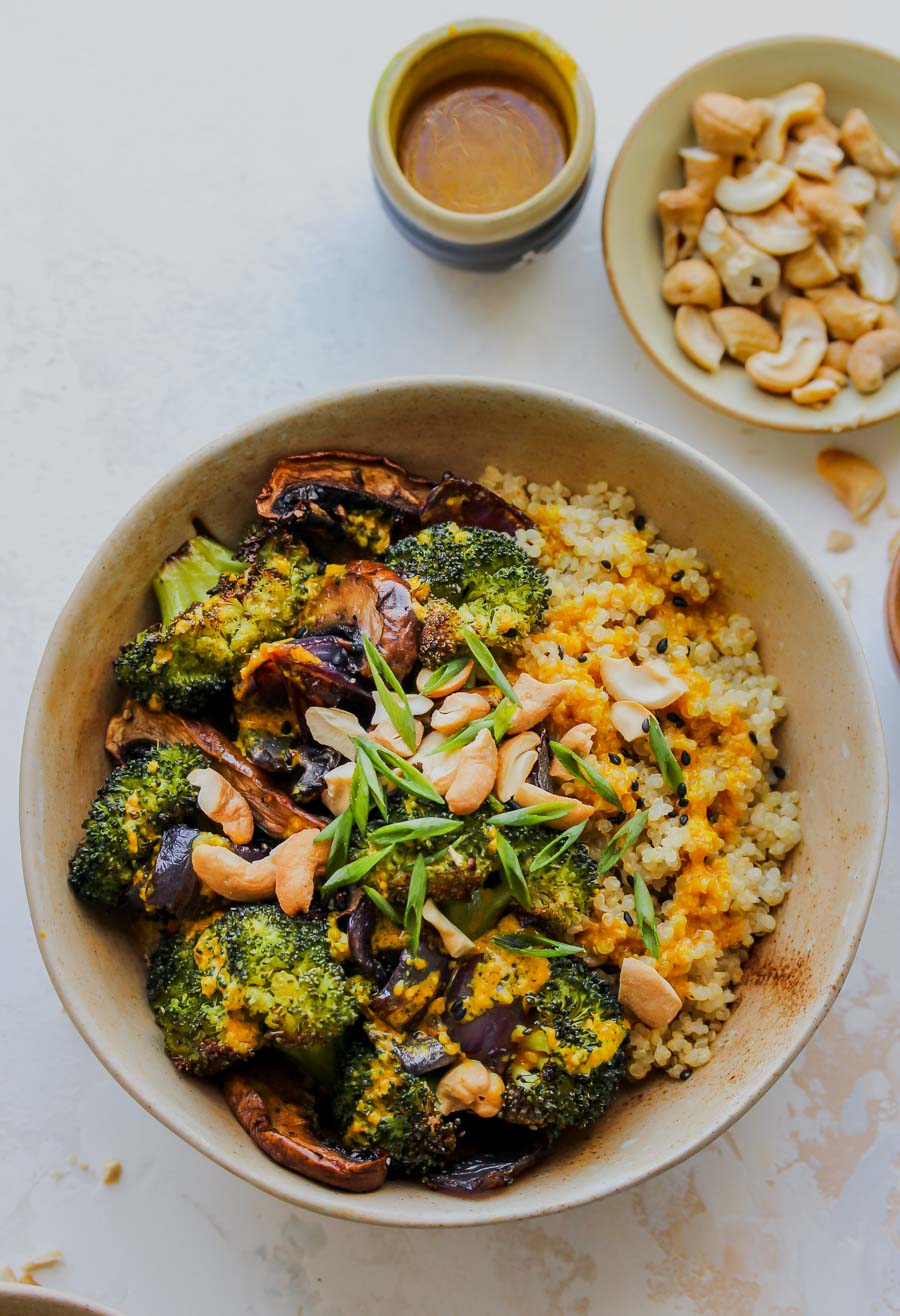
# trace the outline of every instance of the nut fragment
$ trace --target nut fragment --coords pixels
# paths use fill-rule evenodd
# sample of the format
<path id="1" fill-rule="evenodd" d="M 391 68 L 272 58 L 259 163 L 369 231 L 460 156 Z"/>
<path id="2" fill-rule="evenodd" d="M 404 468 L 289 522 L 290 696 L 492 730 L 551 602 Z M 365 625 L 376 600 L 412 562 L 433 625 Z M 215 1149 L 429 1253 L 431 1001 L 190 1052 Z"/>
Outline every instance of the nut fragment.
<path id="1" fill-rule="evenodd" d="M 696 98 L 692 107 L 693 123 L 699 145 L 711 152 L 726 155 L 747 155 L 765 122 L 767 110 L 763 103 L 744 100 L 738 97 L 722 93 L 710 92 Z"/>
<path id="2" fill-rule="evenodd" d="M 784 278 L 796 288 L 806 290 L 830 284 L 838 278 L 839 272 L 837 267 L 821 242 L 816 241 L 804 250 L 789 257 L 784 266 Z"/>
<path id="3" fill-rule="evenodd" d="M 501 744 L 498 750 L 498 767 L 495 785 L 495 793 L 498 799 L 504 803 L 513 798 L 517 789 L 527 780 L 536 764 L 538 757 L 537 747 L 541 737 L 533 731 L 526 731 L 516 735 L 507 737 Z"/>
<path id="4" fill-rule="evenodd" d="M 840 389 L 846 386 L 849 381 L 846 373 L 824 364 L 816 371 L 815 379 L 825 379 L 830 380 L 836 384 Z"/>
<path id="5" fill-rule="evenodd" d="M 562 745 L 583 757 L 590 753 L 597 733 L 595 728 L 591 723 L 583 722 L 572 727 L 559 739 Z M 572 780 L 572 774 L 553 756 L 549 771 L 551 777 L 561 780 Z"/>
<path id="6" fill-rule="evenodd" d="M 544 804 L 569 804 L 569 809 L 559 817 L 546 820 L 545 825 L 556 830 L 563 830 L 587 820 L 593 813 L 593 807 L 577 799 L 554 794 L 543 789 L 529 782 L 525 782 L 515 793 L 513 797 L 515 802 L 522 807 Z"/>
<path id="7" fill-rule="evenodd" d="M 457 959 L 469 954 L 475 949 L 474 942 L 443 914 L 433 900 L 429 898 L 425 902 L 422 909 L 422 918 L 432 926 L 438 933 L 448 954 L 453 958 Z"/>
<path id="8" fill-rule="evenodd" d="M 855 207 L 834 187 L 823 184 L 811 184 L 798 188 L 796 209 L 800 218 L 804 217 L 822 233 L 825 247 L 840 273 L 854 272 L 858 268 L 861 254 L 862 242 L 866 232 L 865 222 Z"/>
<path id="9" fill-rule="evenodd" d="M 392 722 L 383 722 L 378 724 L 368 732 L 368 738 L 377 744 L 392 751 L 402 758 L 411 758 L 421 742 L 424 734 L 424 729 L 421 722 L 414 720 L 415 746 L 411 749 Z"/>
<path id="10" fill-rule="evenodd" d="M 825 136 L 811 135 L 801 142 L 788 142 L 784 157 L 784 166 L 794 172 L 826 182 L 831 182 L 837 168 L 844 158 L 843 151 Z"/>
<path id="11" fill-rule="evenodd" d="M 681 349 L 695 364 L 713 374 L 718 368 L 724 351 L 724 345 L 716 332 L 708 312 L 700 306 L 680 305 L 676 313 L 674 327 L 676 341 Z"/>
<path id="12" fill-rule="evenodd" d="M 729 215 L 728 219 L 732 226 L 758 248 L 774 256 L 788 255 L 807 249 L 815 239 L 812 230 L 800 221 L 786 205 L 779 203 L 756 214 L 746 215 Z"/>
<path id="13" fill-rule="evenodd" d="M 355 766 L 353 762 L 345 762 L 328 771 L 324 774 L 324 786 L 321 798 L 322 802 L 331 813 L 336 816 L 346 811 L 349 806 L 350 788 Z"/>
<path id="14" fill-rule="evenodd" d="M 828 343 L 824 359 L 824 365 L 842 373 L 846 374 L 848 361 L 851 345 L 850 341 L 836 341 Z"/>
<path id="15" fill-rule="evenodd" d="M 879 306 L 860 297 L 842 281 L 825 288 L 808 290 L 809 299 L 814 302 L 824 319 L 829 332 L 837 339 L 853 342 L 864 334 L 871 332 L 879 322 L 880 310 Z"/>
<path id="16" fill-rule="evenodd" d="M 356 760 L 356 748 L 352 741 L 353 737 L 365 735 L 365 731 L 358 719 L 348 711 L 337 708 L 311 707 L 306 711 L 306 723 L 313 740 L 320 744 L 335 749 L 347 759 Z"/>
<path id="17" fill-rule="evenodd" d="M 606 689 L 615 700 L 631 700 L 639 702 L 647 708 L 656 710 L 668 707 L 687 691 L 687 684 L 676 675 L 662 658 L 649 658 L 636 665 L 628 658 L 602 657 L 599 664 L 601 678 Z"/>
<path id="18" fill-rule="evenodd" d="M 727 307 L 712 312 L 711 317 L 714 327 L 725 345 L 725 349 L 729 356 L 742 363 L 755 353 L 760 351 L 777 352 L 780 344 L 779 332 L 759 313 L 744 307 Z"/>
<path id="19" fill-rule="evenodd" d="M 833 186 L 853 205 L 859 209 L 866 207 L 874 200 L 876 193 L 876 181 L 873 175 L 867 170 L 855 165 L 841 167 L 837 172 L 833 180 Z"/>
<path id="20" fill-rule="evenodd" d="M 652 1029 L 661 1029 L 667 1026 L 681 1010 L 681 1000 L 677 992 L 655 968 L 638 958 L 630 956 L 623 960 L 620 972 L 618 1000 L 642 1022 Z"/>
<path id="21" fill-rule="evenodd" d="M 704 260 L 694 258 L 677 262 L 666 272 L 662 287 L 663 295 L 668 304 L 676 306 L 684 304 L 701 306 L 711 310 L 722 305 L 722 291 L 720 279 L 710 264 Z"/>
<path id="22" fill-rule="evenodd" d="M 818 408 L 830 401 L 840 392 L 840 384 L 826 377 L 820 376 L 817 371 L 816 376 L 805 384 L 791 389 L 791 397 L 797 404 Z"/>
<path id="23" fill-rule="evenodd" d="M 509 726 L 509 734 L 514 735 L 535 726 L 555 708 L 563 698 L 577 688 L 577 682 L 569 679 L 551 683 L 542 683 L 526 673 L 521 673 L 512 686 L 520 704 Z"/>
<path id="24" fill-rule="evenodd" d="M 490 704 L 483 696 L 473 691 L 460 691 L 446 697 L 438 708 L 434 710 L 431 720 L 432 728 L 444 734 L 452 734 L 471 722 L 490 713 Z"/>
<path id="25" fill-rule="evenodd" d="M 663 232 L 663 258 L 664 268 L 669 269 L 678 260 L 690 257 L 696 248 L 697 240 L 707 207 L 700 195 L 689 187 L 683 189 L 662 191 L 657 198 L 657 208 Z"/>
<path id="26" fill-rule="evenodd" d="M 886 493 L 886 480 L 879 468 L 862 456 L 842 449 L 826 449 L 817 454 L 816 463 L 818 472 L 831 486 L 838 499 L 847 507 L 855 521 L 863 522 Z"/>
<path id="27" fill-rule="evenodd" d="M 614 727 L 625 740 L 632 742 L 644 735 L 649 734 L 645 727 L 649 727 L 650 710 L 644 705 L 638 702 L 630 700 L 618 700 L 610 706 L 610 719 Z"/>
<path id="28" fill-rule="evenodd" d="M 306 829 L 289 837 L 270 852 L 268 859 L 275 869 L 275 896 L 283 912 L 291 917 L 309 910 L 314 890 L 314 880 L 317 873 L 324 870 L 331 842 L 320 842 L 318 832 L 313 829 Z"/>
<path id="29" fill-rule="evenodd" d="M 727 222 L 721 210 L 714 208 L 706 216 L 699 234 L 698 244 L 701 251 L 715 268 L 731 300 L 740 305 L 758 305 L 777 285 L 780 278 L 780 268 L 777 261 L 748 242 Z"/>
<path id="30" fill-rule="evenodd" d="M 900 330 L 900 314 L 894 306 L 883 305 L 880 312 L 878 324 L 878 328 L 887 329 Z"/>
<path id="31" fill-rule="evenodd" d="M 794 125 L 812 121 L 824 114 L 826 97 L 822 87 L 812 82 L 797 85 L 771 98 L 771 115 L 756 144 L 757 154 L 764 160 L 782 161 L 785 153 L 788 130 Z"/>
<path id="32" fill-rule="evenodd" d="M 457 675 L 446 678 L 439 686 L 430 691 L 429 697 L 434 700 L 453 693 L 464 688 L 473 670 L 474 662 L 470 660 Z M 428 681 L 434 676 L 434 672 L 422 667 L 416 678 L 416 688 L 421 693 Z"/>
<path id="33" fill-rule="evenodd" d="M 900 284 L 900 274 L 896 263 L 887 247 L 875 233 L 869 233 L 863 241 L 859 265 L 856 277 L 859 289 L 862 296 L 878 303 L 892 303 L 896 297 Z"/>
<path id="34" fill-rule="evenodd" d="M 830 530 L 826 539 L 826 549 L 828 552 L 837 553 L 845 552 L 854 546 L 855 541 L 853 536 L 850 532 L 843 530 Z"/>
<path id="35" fill-rule="evenodd" d="M 689 187 L 702 198 L 705 208 L 711 206 L 716 185 L 721 178 L 731 173 L 732 157 L 707 150 L 701 147 L 684 148 L 679 152 L 683 165 L 685 186 Z"/>
<path id="36" fill-rule="evenodd" d="M 497 747 L 490 729 L 484 727 L 472 742 L 459 750 L 455 773 L 445 796 L 448 808 L 456 815 L 467 815 L 476 811 L 492 791 L 497 773 L 498 759 Z"/>
<path id="37" fill-rule="evenodd" d="M 854 344 L 848 359 L 848 372 L 853 385 L 860 393 L 869 394 L 878 391 L 882 386 L 887 375 L 900 366 L 900 329 L 878 329 L 859 338 Z"/>
<path id="38" fill-rule="evenodd" d="M 900 157 L 882 142 L 865 112 L 858 107 L 847 112 L 840 128 L 840 141 L 854 163 L 879 176 L 892 177 L 900 172 Z"/>
<path id="39" fill-rule="evenodd" d="M 201 812 L 213 821 L 219 823 L 228 839 L 237 844 L 246 844 L 252 839 L 254 828 L 253 816 L 249 805 L 241 794 L 216 770 L 209 768 L 193 769 L 187 780 L 198 789 L 197 805 Z"/>
<path id="40" fill-rule="evenodd" d="M 464 1060 L 446 1071 L 437 1084 L 435 1094 L 440 1113 L 446 1115 L 462 1110 L 469 1110 L 482 1117 L 489 1118 L 498 1115 L 502 1105 L 504 1083 L 501 1077 L 477 1060 Z"/>
<path id="41" fill-rule="evenodd" d="M 760 352 L 750 357 L 746 363 L 747 372 L 758 386 L 770 392 L 784 394 L 808 382 L 822 362 L 827 346 L 827 338 L 824 321 L 813 303 L 803 298 L 788 298 L 783 314 L 781 346 L 777 353 Z"/>
<path id="42" fill-rule="evenodd" d="M 241 902 L 270 899 L 275 893 L 276 871 L 268 856 L 252 863 L 224 845 L 200 843 L 194 845 L 191 856 L 192 865 L 197 876 L 205 885 L 228 901 Z"/>
<path id="43" fill-rule="evenodd" d="M 794 125 L 791 131 L 794 138 L 800 142 L 804 142 L 811 137 L 824 137 L 833 144 L 838 144 L 840 135 L 840 128 L 823 114 L 810 121 Z"/>

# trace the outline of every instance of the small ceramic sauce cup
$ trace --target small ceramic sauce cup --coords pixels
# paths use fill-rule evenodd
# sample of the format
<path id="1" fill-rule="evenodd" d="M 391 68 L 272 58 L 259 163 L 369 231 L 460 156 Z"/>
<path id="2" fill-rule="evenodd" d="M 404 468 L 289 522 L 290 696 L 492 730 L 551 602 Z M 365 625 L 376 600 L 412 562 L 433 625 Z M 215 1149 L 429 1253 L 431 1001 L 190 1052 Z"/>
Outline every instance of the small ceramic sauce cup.
<path id="1" fill-rule="evenodd" d="M 389 217 L 405 236 L 427 254 L 447 264 L 474 270 L 503 270 L 559 241 L 574 221 L 584 201 L 589 181 L 594 147 L 594 107 L 587 81 L 572 58 L 546 35 L 526 25 L 502 20 L 474 20 L 452 24 L 427 34 L 405 48 L 390 62 L 377 87 L 370 116 L 370 150 L 376 185 Z M 437 204 L 412 186 L 398 161 L 398 144 L 410 111 L 432 90 L 453 80 L 481 75 L 525 83 L 551 102 L 565 126 L 569 151 L 561 168 L 541 189 L 514 206 L 485 213 L 466 213 Z"/>

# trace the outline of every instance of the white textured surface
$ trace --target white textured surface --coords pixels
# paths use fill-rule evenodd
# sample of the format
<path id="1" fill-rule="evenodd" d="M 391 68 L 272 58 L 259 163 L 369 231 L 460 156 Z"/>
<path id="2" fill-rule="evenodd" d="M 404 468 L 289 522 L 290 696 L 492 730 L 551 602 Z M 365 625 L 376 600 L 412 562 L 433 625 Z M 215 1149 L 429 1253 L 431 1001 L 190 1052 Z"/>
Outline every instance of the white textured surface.
<path id="1" fill-rule="evenodd" d="M 676 433 L 730 467 L 776 506 L 823 561 L 826 532 L 847 522 L 812 469 L 818 441 L 751 430 L 708 412 L 679 393 L 645 359 L 620 322 L 605 282 L 598 244 L 599 206 L 610 161 L 631 120 L 662 84 L 705 52 L 771 32 L 813 29 L 900 49 L 900 10 L 880 0 L 758 0 L 742 8 L 700 0 L 489 6 L 543 24 L 584 63 L 598 104 L 599 160 L 591 195 L 576 228 L 555 253 L 505 277 L 447 273 L 404 244 L 380 214 L 368 176 L 365 113 L 379 69 L 405 39 L 454 15 L 438 0 L 390 0 L 390 5 L 112 0 L 3 0 L 0 71 L 5 176 L 0 191 L 0 380 L 5 486 L 2 560 L 5 585 L 3 835 L 7 864 L 0 946 L 0 1267 L 58 1247 L 66 1259 L 47 1279 L 134 1316 L 197 1311 L 275 1316 L 401 1311 L 571 1313 L 626 1311 L 755 1316 L 900 1311 L 900 1225 L 896 955 L 898 815 L 893 815 L 882 878 L 859 957 L 837 1006 L 793 1069 L 734 1130 L 686 1165 L 627 1195 L 538 1224 L 414 1235 L 316 1218 L 256 1194 L 180 1143 L 118 1089 L 68 1024 L 45 975 L 32 936 L 18 869 L 15 821 L 16 754 L 28 691 L 48 631 L 78 573 L 120 513 L 178 457 L 223 430 L 293 399 L 361 378 L 423 372 L 494 374 L 554 385 L 600 399 Z M 826 558 L 834 576 L 852 576 L 851 612 L 874 670 L 896 777 L 900 723 L 897 676 L 888 658 L 881 611 L 892 522 L 881 507 L 850 553 Z M 900 503 L 900 427 L 892 423 L 846 442 L 883 465 Z M 123 1161 L 122 1183 L 103 1187 L 98 1171 L 109 1158 Z"/>

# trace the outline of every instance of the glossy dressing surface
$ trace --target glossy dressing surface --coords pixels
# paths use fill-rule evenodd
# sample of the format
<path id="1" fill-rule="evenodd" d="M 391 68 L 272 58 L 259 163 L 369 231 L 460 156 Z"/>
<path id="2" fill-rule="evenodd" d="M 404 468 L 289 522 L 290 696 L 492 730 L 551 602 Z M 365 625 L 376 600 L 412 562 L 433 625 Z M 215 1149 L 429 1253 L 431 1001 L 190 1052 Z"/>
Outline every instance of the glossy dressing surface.
<path id="1" fill-rule="evenodd" d="M 561 171 L 569 152 L 568 137 L 560 112 L 549 97 L 528 81 L 499 75 L 483 74 L 452 78 L 437 85 L 412 106 L 401 129 L 397 153 L 401 169 L 412 186 L 430 201 L 447 209 L 464 213 L 492 213 L 516 206 L 537 193 Z"/>

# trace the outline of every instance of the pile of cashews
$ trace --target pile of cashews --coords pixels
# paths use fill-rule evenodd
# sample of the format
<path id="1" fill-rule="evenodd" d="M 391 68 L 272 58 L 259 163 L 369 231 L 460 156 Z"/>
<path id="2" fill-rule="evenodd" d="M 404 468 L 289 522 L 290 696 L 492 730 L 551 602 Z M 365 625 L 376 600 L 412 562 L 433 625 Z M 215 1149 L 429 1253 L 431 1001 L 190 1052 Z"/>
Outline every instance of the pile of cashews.
<path id="1" fill-rule="evenodd" d="M 706 92 L 693 101 L 692 115 L 697 145 L 681 150 L 684 187 L 659 193 L 657 208 L 662 228 L 663 297 L 675 309 L 675 340 L 691 361 L 710 373 L 717 372 L 725 354 L 744 367 L 757 388 L 821 409 L 849 383 L 861 394 L 877 393 L 889 373 L 900 366 L 900 315 L 893 304 L 900 288 L 900 201 L 893 201 L 888 220 L 894 251 L 865 223 L 864 212 L 873 201 L 890 207 L 900 164 L 900 156 L 882 141 L 862 108 L 850 109 L 839 126 L 827 117 L 825 89 L 813 82 L 796 85 L 771 98 L 747 100 L 724 93 Z"/>

